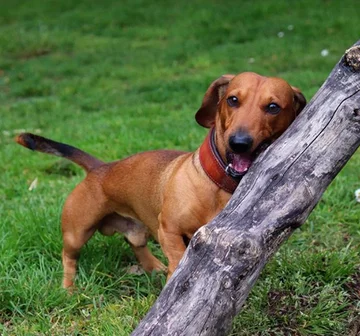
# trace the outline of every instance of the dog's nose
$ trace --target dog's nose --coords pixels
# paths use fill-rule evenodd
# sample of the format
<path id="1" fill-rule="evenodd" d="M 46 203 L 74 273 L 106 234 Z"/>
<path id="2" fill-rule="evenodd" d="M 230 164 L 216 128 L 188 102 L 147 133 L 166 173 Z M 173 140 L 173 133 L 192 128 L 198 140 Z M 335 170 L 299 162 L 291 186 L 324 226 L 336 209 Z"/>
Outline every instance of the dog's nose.
<path id="1" fill-rule="evenodd" d="M 253 142 L 253 141 L 252 137 L 247 134 L 243 132 L 239 132 L 229 137 L 229 145 L 232 150 L 236 153 L 244 153 L 250 150 L 252 146 Z"/>

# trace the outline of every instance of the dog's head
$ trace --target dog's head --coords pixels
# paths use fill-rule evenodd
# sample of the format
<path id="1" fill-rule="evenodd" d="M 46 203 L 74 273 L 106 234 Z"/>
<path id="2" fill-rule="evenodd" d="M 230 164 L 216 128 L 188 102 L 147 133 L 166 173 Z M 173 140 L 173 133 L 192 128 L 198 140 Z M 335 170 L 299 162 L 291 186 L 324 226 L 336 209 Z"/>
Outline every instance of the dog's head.
<path id="1" fill-rule="evenodd" d="M 300 90 L 289 85 L 285 80 L 278 78 L 261 76 L 254 73 L 247 72 L 236 75 L 223 75 L 212 83 L 206 92 L 201 106 L 195 117 L 199 124 L 208 128 L 215 127 L 216 135 L 215 141 L 218 150 L 224 161 L 232 171 L 233 175 L 244 175 L 257 155 L 282 134 L 306 105 L 306 100 Z"/>

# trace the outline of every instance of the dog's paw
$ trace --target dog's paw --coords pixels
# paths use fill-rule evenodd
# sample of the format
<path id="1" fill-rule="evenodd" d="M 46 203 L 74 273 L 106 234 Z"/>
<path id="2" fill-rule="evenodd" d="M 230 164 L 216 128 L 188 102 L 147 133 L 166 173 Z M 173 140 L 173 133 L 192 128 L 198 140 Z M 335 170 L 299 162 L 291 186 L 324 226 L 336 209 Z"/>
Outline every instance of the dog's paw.
<path id="1" fill-rule="evenodd" d="M 138 265 L 134 265 L 130 266 L 127 270 L 127 273 L 130 274 L 137 275 L 141 275 L 145 273 L 144 269 Z"/>

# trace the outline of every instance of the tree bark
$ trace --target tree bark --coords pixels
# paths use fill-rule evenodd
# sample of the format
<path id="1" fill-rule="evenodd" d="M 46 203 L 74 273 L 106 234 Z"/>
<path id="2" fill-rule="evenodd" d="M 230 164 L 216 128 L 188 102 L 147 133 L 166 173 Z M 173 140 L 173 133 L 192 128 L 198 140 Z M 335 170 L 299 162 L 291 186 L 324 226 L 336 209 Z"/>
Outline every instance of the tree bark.
<path id="1" fill-rule="evenodd" d="M 218 216 L 194 235 L 184 256 L 174 274 L 147 315 L 131 335 L 157 335 L 161 336 L 200 335 L 225 335 L 229 332 L 233 317 L 239 312 L 261 271 L 270 258 L 295 229 L 302 225 L 319 200 L 326 188 L 360 145 L 360 40 L 353 47 L 347 50 L 326 81 L 304 110 L 282 137 L 266 150 L 253 165 L 241 182 L 227 206 Z"/>

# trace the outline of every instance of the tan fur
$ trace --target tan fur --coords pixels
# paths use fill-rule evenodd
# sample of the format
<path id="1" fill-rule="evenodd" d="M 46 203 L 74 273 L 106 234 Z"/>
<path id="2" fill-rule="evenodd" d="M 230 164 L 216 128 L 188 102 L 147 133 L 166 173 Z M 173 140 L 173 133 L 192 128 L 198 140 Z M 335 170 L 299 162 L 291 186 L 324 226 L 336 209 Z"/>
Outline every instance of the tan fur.
<path id="1" fill-rule="evenodd" d="M 168 278 L 172 275 L 186 248 L 185 241 L 191 238 L 200 227 L 208 222 L 223 209 L 232 195 L 218 188 L 207 176 L 200 165 L 198 150 L 193 153 L 187 153 L 176 151 L 156 151 L 141 153 L 119 161 L 101 164 L 97 160 L 94 169 L 90 169 L 86 177 L 73 191 L 66 200 L 62 215 L 64 288 L 73 287 L 76 270 L 76 263 L 82 247 L 97 230 L 106 235 L 111 235 L 117 232 L 124 234 L 131 246 L 138 260 L 146 271 L 165 270 L 165 266 L 153 256 L 146 246 L 147 240 L 150 234 L 159 242 L 169 262 L 168 269 Z M 263 140 L 275 140 L 290 124 L 305 104 L 305 100 L 299 91 L 280 79 L 263 77 L 253 73 L 244 73 L 236 76 L 226 75 L 213 82 L 206 93 L 201 107 L 196 116 L 197 121 L 205 127 L 215 126 L 217 148 L 224 161 L 230 135 L 239 128 L 247 131 L 254 139 L 253 151 Z M 277 117 L 264 112 L 264 106 L 275 100 L 283 109 Z M 225 99 L 231 95 L 238 95 L 241 105 L 237 108 L 230 108 Z M 75 161 L 76 151 L 64 157 Z M 20 136 L 18 142 L 27 147 L 26 141 Z"/>

